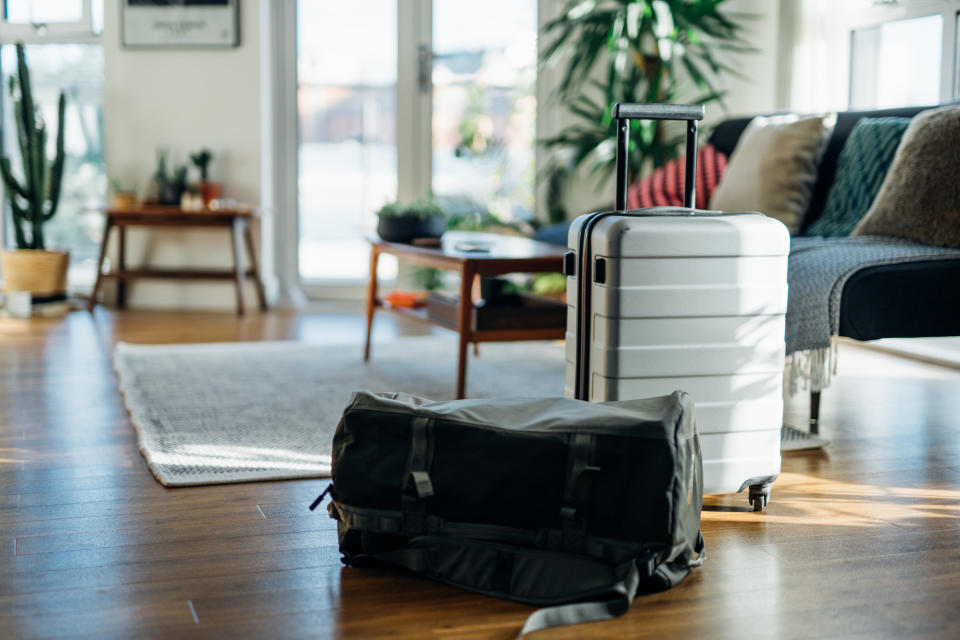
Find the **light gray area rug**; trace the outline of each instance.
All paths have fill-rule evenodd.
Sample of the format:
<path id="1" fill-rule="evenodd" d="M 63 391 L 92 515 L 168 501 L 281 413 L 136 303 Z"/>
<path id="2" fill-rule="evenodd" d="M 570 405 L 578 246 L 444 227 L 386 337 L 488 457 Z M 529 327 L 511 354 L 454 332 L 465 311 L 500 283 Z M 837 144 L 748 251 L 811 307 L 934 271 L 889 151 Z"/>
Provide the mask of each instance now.
<path id="1" fill-rule="evenodd" d="M 373 345 L 371 362 L 362 363 L 362 345 L 326 345 L 295 342 L 258 342 L 187 345 L 149 345 L 117 344 L 113 361 L 139 441 L 140 450 L 157 479 L 165 486 L 184 486 L 329 476 L 330 470 L 330 444 L 341 413 L 354 390 L 400 391 L 438 400 L 454 397 L 457 342 L 442 337 L 415 337 Z M 469 356 L 467 390 L 469 397 L 522 396 L 561 396 L 564 389 L 564 353 L 562 345 L 544 342 L 481 344 L 479 357 Z"/>
<path id="2" fill-rule="evenodd" d="M 117 344 L 113 360 L 144 458 L 157 479 L 165 486 L 185 486 L 329 476 L 330 470 L 330 445 L 341 413 L 354 390 L 401 391 L 437 400 L 453 399 L 455 383 L 456 341 L 440 337 L 416 337 L 373 345 L 371 362 L 363 364 L 360 344 L 326 345 L 297 342 L 249 342 L 179 345 L 151 345 Z M 466 386 L 470 397 L 562 396 L 565 366 L 563 345 L 542 342 L 482 344 L 480 357 L 470 356 Z M 827 440 L 784 425 L 781 446 L 783 451 L 825 447 Z"/>

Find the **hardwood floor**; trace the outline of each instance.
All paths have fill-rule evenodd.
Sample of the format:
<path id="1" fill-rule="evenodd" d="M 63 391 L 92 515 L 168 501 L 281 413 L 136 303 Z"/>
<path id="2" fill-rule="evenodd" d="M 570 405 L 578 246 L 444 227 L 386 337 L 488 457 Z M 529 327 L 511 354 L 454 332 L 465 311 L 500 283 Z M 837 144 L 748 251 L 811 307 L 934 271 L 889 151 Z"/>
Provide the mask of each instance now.
<path id="1" fill-rule="evenodd" d="M 319 480 L 165 489 L 154 480 L 141 458 L 110 364 L 110 349 L 117 340 L 148 343 L 272 339 L 357 343 L 360 367 L 362 312 L 351 307 L 301 313 L 272 313 L 239 319 L 230 314 L 77 312 L 61 320 L 0 320 L 0 638 L 64 637 L 439 638 L 512 638 L 532 608 L 472 594 L 389 569 L 350 569 L 340 565 L 332 520 L 305 509 L 326 482 Z M 629 613 L 619 620 L 534 634 L 538 638 L 707 637 L 711 638 L 960 637 L 960 372 L 843 345 L 840 376 L 823 397 L 823 433 L 834 442 L 823 452 L 787 454 L 767 513 L 749 512 L 745 495 L 708 498 L 702 524 L 710 555 L 706 563 L 671 591 L 638 597 Z M 376 341 L 431 330 L 397 323 L 386 315 L 378 317 Z M 799 425 L 805 418 L 805 398 L 796 397 L 789 414 Z"/>

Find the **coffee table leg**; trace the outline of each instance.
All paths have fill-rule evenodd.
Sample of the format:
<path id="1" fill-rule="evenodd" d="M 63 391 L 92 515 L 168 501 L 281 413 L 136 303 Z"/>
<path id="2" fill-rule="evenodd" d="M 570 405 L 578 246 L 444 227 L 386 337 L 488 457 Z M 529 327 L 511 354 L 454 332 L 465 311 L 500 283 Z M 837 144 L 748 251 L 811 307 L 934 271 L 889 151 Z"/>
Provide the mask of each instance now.
<path id="1" fill-rule="evenodd" d="M 373 317 L 375 312 L 377 291 L 378 285 L 377 271 L 379 255 L 379 249 L 374 244 L 371 248 L 371 255 L 370 272 L 366 303 L 366 330 L 364 354 L 364 362 L 369 361 Z"/>
<path id="2" fill-rule="evenodd" d="M 472 265 L 467 261 L 462 267 L 458 326 L 459 340 L 458 365 L 456 399 L 465 398 L 466 373 L 468 344 L 470 344 L 472 329 L 471 324 L 473 303 L 472 298 L 473 282 L 475 275 Z"/>

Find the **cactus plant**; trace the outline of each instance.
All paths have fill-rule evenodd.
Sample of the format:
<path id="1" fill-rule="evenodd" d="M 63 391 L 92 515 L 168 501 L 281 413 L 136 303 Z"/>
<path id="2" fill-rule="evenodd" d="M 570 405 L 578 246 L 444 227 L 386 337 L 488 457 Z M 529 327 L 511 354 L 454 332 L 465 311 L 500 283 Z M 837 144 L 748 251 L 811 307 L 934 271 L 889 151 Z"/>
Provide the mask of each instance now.
<path id="1" fill-rule="evenodd" d="M 212 152 L 209 149 L 205 148 L 198 152 L 189 156 L 194 165 L 197 166 L 200 172 L 202 181 L 208 181 L 208 166 L 213 156 Z"/>
<path id="2" fill-rule="evenodd" d="M 17 75 L 11 77 L 9 86 L 17 128 L 17 136 L 22 162 L 22 183 L 13 174 L 10 160 L 5 154 L 0 159 L 0 173 L 11 208 L 16 244 L 19 249 L 45 249 L 43 227 L 56 213 L 60 196 L 64 163 L 64 128 L 65 94 L 60 92 L 58 103 L 58 120 L 54 159 L 48 163 L 46 153 L 47 129 L 34 100 L 23 43 L 19 41 L 16 45 L 17 61 Z"/>

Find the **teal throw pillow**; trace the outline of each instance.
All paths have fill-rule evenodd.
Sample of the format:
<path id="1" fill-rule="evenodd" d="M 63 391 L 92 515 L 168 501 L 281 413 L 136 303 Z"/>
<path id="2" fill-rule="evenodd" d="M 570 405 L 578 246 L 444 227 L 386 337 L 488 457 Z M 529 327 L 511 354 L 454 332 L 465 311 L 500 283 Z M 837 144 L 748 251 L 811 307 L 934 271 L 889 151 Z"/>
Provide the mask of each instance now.
<path id="1" fill-rule="evenodd" d="M 892 162 L 900 141 L 910 122 L 911 118 L 883 117 L 879 118 L 863 118 L 858 121 L 849 135 L 839 155 L 835 179 L 829 190 L 822 214 L 803 233 L 808 236 L 848 237 L 871 206 Z"/>

